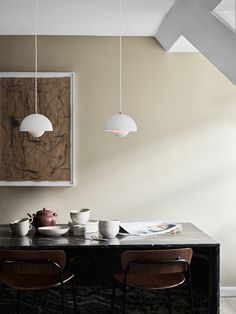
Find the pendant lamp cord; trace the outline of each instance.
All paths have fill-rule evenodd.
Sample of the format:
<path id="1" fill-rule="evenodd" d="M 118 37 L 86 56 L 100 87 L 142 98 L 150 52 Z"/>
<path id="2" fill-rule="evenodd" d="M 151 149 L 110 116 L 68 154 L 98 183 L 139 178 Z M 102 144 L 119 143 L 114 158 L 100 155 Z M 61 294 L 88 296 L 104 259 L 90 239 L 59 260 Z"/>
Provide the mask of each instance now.
<path id="1" fill-rule="evenodd" d="M 122 0 L 119 0 L 119 7 L 120 27 L 119 44 L 119 70 L 120 74 L 119 81 L 120 88 L 119 103 L 119 112 L 121 115 L 122 111 L 122 26 L 123 22 L 122 17 Z"/>
<path id="2" fill-rule="evenodd" d="M 35 112 L 37 115 L 37 111 L 38 93 L 38 89 L 37 85 L 38 77 L 38 55 L 37 51 L 38 47 L 38 13 L 38 2 L 39 1 L 35 0 Z"/>

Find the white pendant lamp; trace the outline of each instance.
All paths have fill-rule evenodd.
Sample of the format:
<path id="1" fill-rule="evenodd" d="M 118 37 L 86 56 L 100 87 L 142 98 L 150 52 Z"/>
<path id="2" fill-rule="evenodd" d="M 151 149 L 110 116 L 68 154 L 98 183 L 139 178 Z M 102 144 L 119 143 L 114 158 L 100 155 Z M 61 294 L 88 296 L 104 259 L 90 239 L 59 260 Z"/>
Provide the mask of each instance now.
<path id="1" fill-rule="evenodd" d="M 119 113 L 112 116 L 108 118 L 105 124 L 104 130 L 120 137 L 124 137 L 128 135 L 130 131 L 131 132 L 135 132 L 137 131 L 137 127 L 135 122 L 131 117 L 127 115 L 122 113 L 122 0 L 119 0 L 120 25 L 119 47 L 119 79 L 120 77 L 119 86 L 120 90 L 119 101 Z"/>
<path id="2" fill-rule="evenodd" d="M 39 137 L 43 135 L 45 131 L 53 131 L 53 129 L 51 121 L 45 116 L 37 112 L 37 108 L 38 96 L 37 98 L 38 90 L 37 85 L 38 77 L 38 73 L 37 46 L 37 19 L 38 15 L 37 10 L 38 12 L 37 0 L 35 0 L 35 113 L 27 116 L 23 119 L 20 125 L 20 131 L 24 131 L 28 132 L 34 137 Z"/>

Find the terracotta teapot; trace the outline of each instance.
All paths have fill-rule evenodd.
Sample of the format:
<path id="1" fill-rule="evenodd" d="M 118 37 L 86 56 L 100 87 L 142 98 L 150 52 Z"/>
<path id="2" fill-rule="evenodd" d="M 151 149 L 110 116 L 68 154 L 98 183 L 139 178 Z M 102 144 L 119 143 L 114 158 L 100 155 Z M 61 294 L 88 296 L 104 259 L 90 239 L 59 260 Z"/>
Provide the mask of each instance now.
<path id="1" fill-rule="evenodd" d="M 56 218 L 57 214 L 51 210 L 44 208 L 42 209 L 44 210 L 40 210 L 35 213 L 37 214 L 31 214 L 33 215 L 27 214 L 27 215 L 33 219 L 32 223 L 35 228 L 46 226 L 56 225 Z"/>

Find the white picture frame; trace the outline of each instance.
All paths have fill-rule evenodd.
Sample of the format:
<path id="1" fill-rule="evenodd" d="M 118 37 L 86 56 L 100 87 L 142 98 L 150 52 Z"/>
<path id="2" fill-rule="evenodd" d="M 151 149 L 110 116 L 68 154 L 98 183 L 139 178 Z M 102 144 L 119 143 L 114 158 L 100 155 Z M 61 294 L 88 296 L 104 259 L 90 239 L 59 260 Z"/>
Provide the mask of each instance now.
<path id="1" fill-rule="evenodd" d="M 38 78 L 43 77 L 47 78 L 68 77 L 70 78 L 70 110 L 71 114 L 70 119 L 70 181 L 0 181 L 0 186 L 15 186 L 13 187 L 19 186 L 42 187 L 64 187 L 75 186 L 75 175 L 74 171 L 75 167 L 74 162 L 75 158 L 74 153 L 75 155 L 74 142 L 75 144 L 74 137 L 74 122 L 75 100 L 75 72 L 38 72 L 37 74 Z M 35 72 L 0 72 L 0 78 L 35 78 Z"/>

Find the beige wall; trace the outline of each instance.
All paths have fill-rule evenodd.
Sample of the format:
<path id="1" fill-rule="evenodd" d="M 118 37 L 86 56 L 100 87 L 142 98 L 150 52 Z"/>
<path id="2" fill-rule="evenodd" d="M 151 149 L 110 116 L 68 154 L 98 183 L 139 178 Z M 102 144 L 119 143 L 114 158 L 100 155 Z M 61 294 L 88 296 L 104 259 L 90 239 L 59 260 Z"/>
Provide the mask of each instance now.
<path id="1" fill-rule="evenodd" d="M 122 140 L 104 132 L 103 128 L 106 118 L 118 110 L 118 38 L 100 37 L 44 37 L 39 39 L 39 71 L 72 71 L 77 73 L 76 92 L 76 130 L 75 135 L 77 187 L 65 188 L 0 188 L 0 222 L 4 223 L 23 216 L 28 212 L 33 212 L 43 207 L 53 208 L 58 214 L 58 222 L 68 222 L 70 208 L 91 207 L 93 218 L 114 218 L 123 220 L 142 219 L 159 219 L 167 221 L 190 221 L 204 230 L 221 243 L 222 261 L 222 285 L 236 286 L 235 262 L 236 210 L 236 88 L 213 66 L 199 54 L 167 54 L 160 48 L 155 40 L 150 38 L 124 38 L 124 111 L 136 120 L 139 130 L 137 134 L 132 134 Z M 33 40 L 28 37 L 0 37 L 0 71 L 33 71 Z"/>

